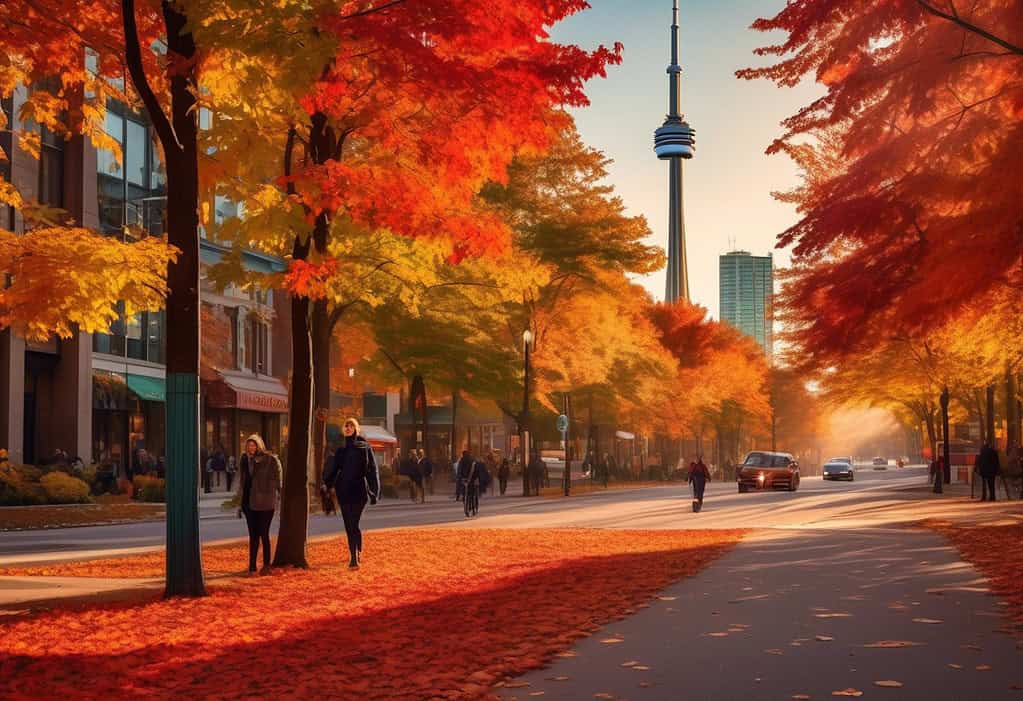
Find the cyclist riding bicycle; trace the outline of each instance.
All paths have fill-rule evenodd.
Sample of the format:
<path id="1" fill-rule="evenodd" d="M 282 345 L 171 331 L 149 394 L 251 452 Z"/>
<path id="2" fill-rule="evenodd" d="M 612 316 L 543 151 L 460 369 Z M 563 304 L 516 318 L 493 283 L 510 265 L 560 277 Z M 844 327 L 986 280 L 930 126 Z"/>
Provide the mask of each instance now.
<path id="1" fill-rule="evenodd" d="M 483 464 L 474 460 L 464 481 L 464 512 L 467 517 L 478 513 L 481 484 L 483 470 L 479 469 Z"/>

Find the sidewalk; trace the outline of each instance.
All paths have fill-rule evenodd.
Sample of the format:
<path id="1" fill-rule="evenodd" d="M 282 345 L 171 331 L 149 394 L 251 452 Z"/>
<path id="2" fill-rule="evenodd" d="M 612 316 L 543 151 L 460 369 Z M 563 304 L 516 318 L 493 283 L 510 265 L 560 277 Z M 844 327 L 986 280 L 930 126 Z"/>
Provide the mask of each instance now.
<path id="1" fill-rule="evenodd" d="M 940 535 L 907 528 L 864 531 L 774 531 L 744 542 L 702 573 L 668 588 L 648 609 L 595 633 L 547 668 L 533 672 L 499 690 L 503 699 L 525 699 L 542 692 L 547 699 L 626 699 L 638 700 L 709 699 L 823 699 L 848 689 L 848 696 L 929 700 L 1007 698 L 1023 683 L 1019 652 L 1000 602 L 988 594 L 983 578 Z"/>

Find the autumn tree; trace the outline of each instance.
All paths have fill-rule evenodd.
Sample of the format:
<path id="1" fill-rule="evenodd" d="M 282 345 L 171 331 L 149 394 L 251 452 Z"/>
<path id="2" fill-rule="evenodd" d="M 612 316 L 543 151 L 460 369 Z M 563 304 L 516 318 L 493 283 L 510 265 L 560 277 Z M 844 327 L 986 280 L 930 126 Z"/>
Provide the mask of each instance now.
<path id="1" fill-rule="evenodd" d="M 518 153 L 542 149 L 560 120 L 553 108 L 585 104 L 583 84 L 619 59 L 618 48 L 589 51 L 549 41 L 547 28 L 585 6 L 575 0 L 498 5 L 471 0 L 433 0 L 414 3 L 327 2 L 311 13 L 303 2 L 243 7 L 196 32 L 221 37 L 244 25 L 237 55 L 224 60 L 232 65 L 234 101 L 226 94 L 209 98 L 218 126 L 211 147 L 239 178 L 228 178 L 218 189 L 246 205 L 247 219 L 236 227 L 237 239 L 292 258 L 291 290 L 312 290 L 340 269 L 331 249 L 332 241 L 345 240 L 347 227 L 453 241 L 452 260 L 506 248 L 509 230 L 498 217 L 480 208 L 476 195 L 486 181 L 504 181 L 508 161 Z M 292 294 L 293 376 L 290 427 L 281 532 L 274 563 L 304 565 L 310 430 L 317 359 L 321 401 L 327 386 L 330 332 L 337 317 L 326 294 Z"/>
<path id="2" fill-rule="evenodd" d="M 147 3 L 137 11 L 134 0 L 83 2 L 76 0 L 23 0 L 3 4 L 0 15 L 6 29 L 1 45 L 0 93 L 9 94 L 18 83 L 33 87 L 32 96 L 21 109 L 21 120 L 29 119 L 68 139 L 79 133 L 91 139 L 96 146 L 118 152 L 114 141 L 102 132 L 107 100 L 111 98 L 145 107 L 162 148 L 167 176 L 166 228 L 168 240 L 178 255 L 158 255 L 148 261 L 154 268 L 166 263 L 167 291 L 167 417 L 168 433 L 167 596 L 205 594 L 198 537 L 198 415 L 199 313 L 197 96 L 199 92 L 199 52 L 190 30 L 203 19 L 199 8 L 188 1 Z M 6 203 L 41 212 L 3 183 L 0 193 Z M 132 292 L 131 286 L 93 285 L 96 292 Z M 88 71 L 85 61 L 87 50 L 96 58 L 96 72 Z M 111 247 L 77 236 L 77 246 Z M 39 141 L 27 133 L 18 141 L 31 147 Z M 129 74 L 134 93 L 118 88 Z M 108 297 L 97 301 L 108 308 L 117 301 Z M 68 271 L 53 270 L 55 277 L 68 277 Z M 82 266 L 83 277 L 91 274 L 88 266 Z"/>
<path id="3" fill-rule="evenodd" d="M 966 306 L 983 304 L 986 294 L 1018 288 L 1023 279 L 1018 187 L 1007 176 L 1023 158 L 1023 80 L 1023 25 L 1018 1 L 996 0 L 968 3 L 955 0 L 895 0 L 887 2 L 790 1 L 774 18 L 756 20 L 754 30 L 785 33 L 782 42 L 757 50 L 758 55 L 776 57 L 771 65 L 739 71 L 740 78 L 768 78 L 783 88 L 812 77 L 826 93 L 783 122 L 784 132 L 767 151 L 788 153 L 803 171 L 803 184 L 779 199 L 796 205 L 801 219 L 778 237 L 780 246 L 793 246 L 793 270 L 780 298 L 783 319 L 809 362 L 821 364 L 869 349 L 874 340 L 864 329 L 892 327 L 913 334 L 934 327 Z"/>
<path id="4" fill-rule="evenodd" d="M 705 308 L 684 302 L 656 305 L 648 311 L 652 322 L 659 332 L 661 344 L 674 356 L 678 364 L 677 376 L 662 394 L 656 410 L 662 418 L 657 430 L 667 436 L 676 438 L 697 433 L 704 424 L 714 429 L 720 460 L 737 458 L 743 436 L 763 431 L 770 420 L 767 360 L 757 343 L 725 323 L 708 319 Z"/>

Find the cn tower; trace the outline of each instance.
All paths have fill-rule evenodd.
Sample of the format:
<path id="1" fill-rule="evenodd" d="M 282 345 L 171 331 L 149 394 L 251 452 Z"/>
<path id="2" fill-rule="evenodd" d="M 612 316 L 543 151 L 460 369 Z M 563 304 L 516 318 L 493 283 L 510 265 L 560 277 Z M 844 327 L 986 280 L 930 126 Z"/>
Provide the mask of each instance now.
<path id="1" fill-rule="evenodd" d="M 673 0 L 673 20 L 671 28 L 671 63 L 667 69 L 669 80 L 669 110 L 663 125 L 655 131 L 654 149 L 658 159 L 669 161 L 669 219 L 667 257 L 667 275 L 665 301 L 671 303 L 690 299 L 687 266 L 683 200 L 683 159 L 690 159 L 694 156 L 695 146 L 694 130 L 684 121 L 681 111 L 681 77 L 682 69 L 679 64 L 679 13 L 678 0 Z"/>

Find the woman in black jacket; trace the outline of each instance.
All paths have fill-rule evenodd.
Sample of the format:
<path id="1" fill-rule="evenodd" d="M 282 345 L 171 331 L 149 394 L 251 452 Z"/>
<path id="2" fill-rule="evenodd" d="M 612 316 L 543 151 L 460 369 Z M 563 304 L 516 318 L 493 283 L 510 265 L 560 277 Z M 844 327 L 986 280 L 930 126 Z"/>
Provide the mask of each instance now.
<path id="1" fill-rule="evenodd" d="M 321 489 L 336 496 L 345 526 L 350 555 L 349 569 L 357 569 L 361 560 L 362 538 L 359 522 L 367 501 L 375 505 L 379 495 L 379 477 L 374 455 L 368 443 L 359 433 L 360 426 L 355 418 L 347 418 L 343 426 L 344 440 L 335 453 L 334 460 L 325 474 Z"/>

